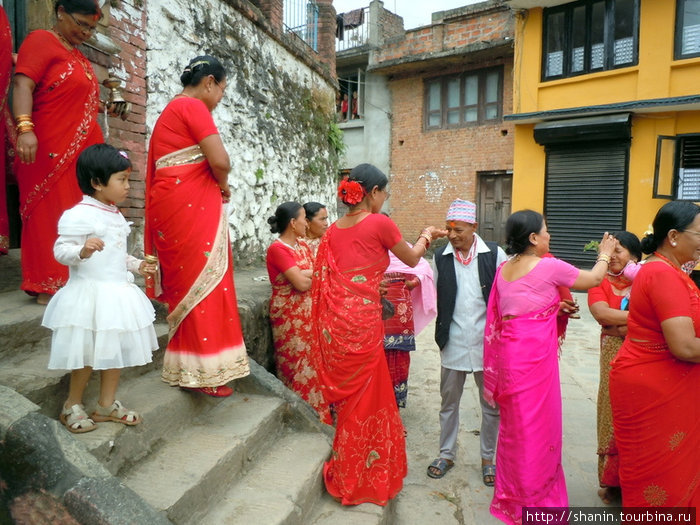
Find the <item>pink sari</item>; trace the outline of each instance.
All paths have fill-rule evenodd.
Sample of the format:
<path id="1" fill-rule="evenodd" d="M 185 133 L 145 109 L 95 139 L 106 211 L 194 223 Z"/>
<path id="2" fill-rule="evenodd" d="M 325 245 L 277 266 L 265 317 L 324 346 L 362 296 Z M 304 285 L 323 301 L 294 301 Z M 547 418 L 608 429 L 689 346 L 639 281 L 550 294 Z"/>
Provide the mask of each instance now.
<path id="1" fill-rule="evenodd" d="M 538 311 L 504 320 L 499 311 L 499 268 L 496 274 L 488 306 L 484 343 L 484 398 L 490 403 L 498 403 L 501 415 L 497 451 L 498 474 L 496 478 L 494 495 L 490 509 L 494 516 L 508 524 L 521 524 L 523 507 L 568 507 L 568 499 L 564 474 L 561 463 L 562 445 L 562 409 L 558 362 L 557 316 L 559 300 L 558 295 L 553 303 Z"/>

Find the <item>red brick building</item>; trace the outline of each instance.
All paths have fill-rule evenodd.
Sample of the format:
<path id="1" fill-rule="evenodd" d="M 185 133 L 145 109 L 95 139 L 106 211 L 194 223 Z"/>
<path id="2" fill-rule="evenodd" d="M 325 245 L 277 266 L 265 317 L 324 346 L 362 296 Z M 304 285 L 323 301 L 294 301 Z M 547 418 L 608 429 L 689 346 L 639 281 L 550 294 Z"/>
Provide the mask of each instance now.
<path id="1" fill-rule="evenodd" d="M 434 13 L 431 25 L 407 31 L 403 35 L 388 39 L 371 56 L 367 72 L 386 75 L 391 96 L 391 198 L 388 202 L 392 216 L 408 239 L 414 239 L 425 225 L 443 225 L 445 213 L 451 201 L 458 197 L 475 201 L 478 206 L 480 233 L 485 238 L 503 242 L 502 226 L 509 213 L 513 160 L 513 124 L 505 122 L 502 116 L 512 111 L 514 14 L 502 0 L 493 0 L 456 9 Z"/>

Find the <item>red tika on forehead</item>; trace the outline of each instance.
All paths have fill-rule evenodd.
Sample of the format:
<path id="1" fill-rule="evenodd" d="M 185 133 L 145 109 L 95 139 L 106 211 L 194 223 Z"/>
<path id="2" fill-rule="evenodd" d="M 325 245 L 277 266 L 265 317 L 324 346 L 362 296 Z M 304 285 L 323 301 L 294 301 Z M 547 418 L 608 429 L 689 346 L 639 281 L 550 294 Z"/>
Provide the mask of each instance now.
<path id="1" fill-rule="evenodd" d="M 456 224 L 455 221 L 451 221 L 450 220 L 449 225 L 451 228 L 455 228 Z"/>

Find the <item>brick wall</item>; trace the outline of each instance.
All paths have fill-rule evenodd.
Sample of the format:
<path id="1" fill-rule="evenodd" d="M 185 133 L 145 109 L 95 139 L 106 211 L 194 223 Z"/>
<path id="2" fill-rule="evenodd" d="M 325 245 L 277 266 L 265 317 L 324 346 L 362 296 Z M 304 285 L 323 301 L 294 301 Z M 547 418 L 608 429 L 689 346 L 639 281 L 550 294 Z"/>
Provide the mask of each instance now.
<path id="1" fill-rule="evenodd" d="M 141 0 L 121 0 L 117 6 L 112 6 L 110 12 L 109 35 L 121 49 L 118 56 L 113 58 L 112 73 L 123 81 L 121 87 L 124 98 L 133 106 L 125 122 L 118 118 L 108 118 L 109 143 L 118 148 L 125 150 L 129 156 L 133 166 L 130 182 L 130 198 L 120 207 L 127 220 L 134 220 L 136 227 L 142 224 L 145 193 L 146 155 L 147 146 L 146 133 L 146 105 L 147 101 L 146 82 L 146 11 Z"/>

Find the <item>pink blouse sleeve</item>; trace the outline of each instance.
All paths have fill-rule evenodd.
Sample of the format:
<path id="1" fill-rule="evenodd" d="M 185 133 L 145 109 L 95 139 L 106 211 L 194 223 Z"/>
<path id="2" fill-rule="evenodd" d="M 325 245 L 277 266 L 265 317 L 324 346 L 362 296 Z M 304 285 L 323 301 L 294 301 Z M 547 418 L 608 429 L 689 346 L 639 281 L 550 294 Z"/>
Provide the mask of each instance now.
<path id="1" fill-rule="evenodd" d="M 545 258 L 540 262 L 551 265 L 550 277 L 553 283 L 557 286 L 564 286 L 571 289 L 579 274 L 580 270 L 574 266 L 566 262 L 556 258 Z"/>

